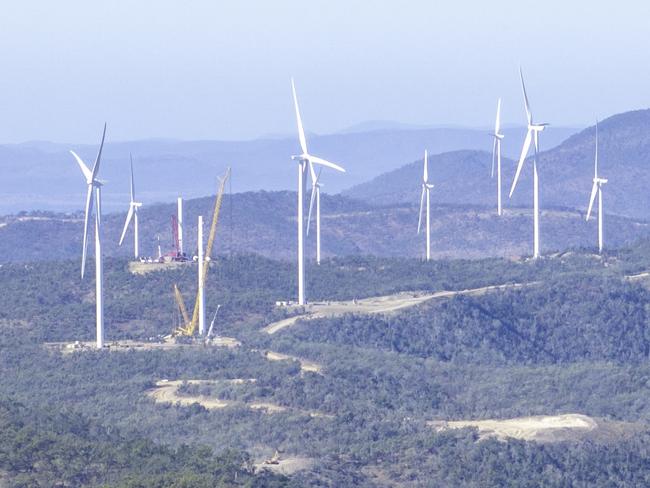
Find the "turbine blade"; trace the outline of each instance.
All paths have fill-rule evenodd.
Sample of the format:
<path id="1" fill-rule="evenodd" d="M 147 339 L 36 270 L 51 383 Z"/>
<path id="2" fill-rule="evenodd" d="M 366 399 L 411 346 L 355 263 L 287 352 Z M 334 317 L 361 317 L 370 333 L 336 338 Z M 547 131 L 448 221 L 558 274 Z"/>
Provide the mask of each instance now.
<path id="1" fill-rule="evenodd" d="M 134 213 L 134 209 L 133 205 L 130 205 L 129 208 L 125 222 L 118 246 L 121 246 L 125 237 L 129 224 L 132 218 Z"/>
<path id="2" fill-rule="evenodd" d="M 291 77 L 292 90 L 297 123 L 299 139 L 300 144 L 303 155 L 307 153 L 307 147 L 305 135 L 302 122 L 297 99 L 294 81 Z"/>
<path id="3" fill-rule="evenodd" d="M 585 220 L 589 220 L 597 192 L 598 188 L 598 186 L 597 182 L 594 182 L 592 188 L 587 214 Z"/>
<path id="4" fill-rule="evenodd" d="M 525 104 L 525 108 L 527 116 L 528 125 L 532 125 L 532 115 L 530 109 L 529 103 L 524 82 L 523 73 L 521 67 L 520 68 L 520 76 L 522 88 L 524 99 Z"/>
<path id="5" fill-rule="evenodd" d="M 500 114 L 501 102 L 501 98 L 498 99 L 496 118 L 495 125 L 495 136 L 499 134 L 500 128 Z"/>
<path id="6" fill-rule="evenodd" d="M 306 234 L 309 235 L 310 224 L 312 212 L 314 201 L 318 187 L 314 184 L 312 188 L 308 213 L 308 218 L 307 223 Z"/>
<path id="7" fill-rule="evenodd" d="M 310 161 L 308 162 L 310 174 L 312 183 L 312 185 L 315 185 L 316 183 L 317 177 L 315 172 L 313 163 Z"/>
<path id="8" fill-rule="evenodd" d="M 523 166 L 524 161 L 528 153 L 530 147 L 532 134 L 530 129 L 529 129 L 526 136 L 524 143 L 515 175 L 509 196 L 511 198 L 519 178 L 521 170 Z"/>
<path id="9" fill-rule="evenodd" d="M 328 167 L 341 172 L 346 172 L 346 170 L 337 164 L 328 161 L 321 158 L 309 155 L 307 155 L 308 162 L 309 161 L 313 163 Z"/>
<path id="10" fill-rule="evenodd" d="M 130 186 L 131 198 L 131 202 L 135 202 L 135 193 L 134 180 L 133 163 L 132 156 L 130 153 L 130 162 L 131 178 L 130 182 L 131 182 Z"/>
<path id="11" fill-rule="evenodd" d="M 105 139 L 106 129 L 106 122 L 104 125 L 102 137 L 100 145 L 95 162 L 93 166 L 92 175 L 93 180 L 96 178 L 99 171 L 100 162 L 101 160 L 101 156 Z"/>
<path id="12" fill-rule="evenodd" d="M 88 186 L 85 210 L 84 229 L 83 240 L 82 257 L 81 276 L 83 279 L 85 272 L 85 268 L 87 252 L 88 236 L 88 232 L 90 216 L 92 212 L 93 204 L 93 186 L 91 182 Z"/>
<path id="13" fill-rule="evenodd" d="M 421 199 L 419 212 L 419 216 L 417 234 L 420 234 L 422 218 L 424 204 L 424 200 L 426 189 L 424 185 L 422 187 Z"/>
<path id="14" fill-rule="evenodd" d="M 83 174 L 87 181 L 91 181 L 92 175 L 92 173 L 82 160 L 74 151 L 70 150 L 70 152 L 76 160 Z"/>

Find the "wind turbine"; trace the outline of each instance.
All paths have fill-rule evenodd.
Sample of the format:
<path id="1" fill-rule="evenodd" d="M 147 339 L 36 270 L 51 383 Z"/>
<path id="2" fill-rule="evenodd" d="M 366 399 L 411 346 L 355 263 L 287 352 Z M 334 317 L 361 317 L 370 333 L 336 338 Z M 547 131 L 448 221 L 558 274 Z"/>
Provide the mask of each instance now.
<path id="1" fill-rule="evenodd" d="M 318 157 L 312 155 L 308 153 L 305 135 L 298 104 L 293 77 L 291 80 L 293 97 L 294 103 L 301 154 L 292 156 L 291 158 L 298 161 L 298 217 L 297 221 L 298 229 L 298 305 L 305 305 L 304 280 L 304 237 L 303 230 L 304 222 L 303 209 L 304 177 L 305 170 L 307 163 L 311 165 L 316 164 L 334 169 L 341 172 L 346 171 L 340 166 Z"/>
<path id="2" fill-rule="evenodd" d="M 139 256 L 139 244 L 138 221 L 138 208 L 142 206 L 142 203 L 135 201 L 135 195 L 134 180 L 132 156 L 130 154 L 130 168 L 131 172 L 130 189 L 130 203 L 123 230 L 119 243 L 119 246 L 121 246 L 125 237 L 129 224 L 132 218 L 134 222 L 134 256 L 136 260 Z"/>
<path id="3" fill-rule="evenodd" d="M 493 134 L 491 134 L 494 139 L 493 145 L 491 178 L 494 178 L 495 162 L 496 160 L 497 178 L 497 207 L 498 215 L 502 216 L 502 201 L 501 178 L 501 141 L 504 137 L 504 135 L 500 133 L 500 119 L 501 99 L 499 98 L 498 100 L 496 116 L 495 129 Z"/>
<path id="4" fill-rule="evenodd" d="M 539 149 L 539 133 L 545 129 L 547 123 L 534 124 L 525 87 L 522 71 L 520 67 L 520 76 L 527 118 L 527 132 L 519 161 L 509 196 L 511 198 L 519 178 L 522 167 L 530 148 L 531 142 L 534 142 L 533 175 L 533 201 L 534 235 L 533 258 L 539 258 L 539 182 L 537 168 L 537 164 Z"/>
<path id="5" fill-rule="evenodd" d="M 97 178 L 100 166 L 101 156 L 105 138 L 106 130 L 106 123 L 104 127 L 100 146 L 93 167 L 91 171 L 74 151 L 70 151 L 73 156 L 76 160 L 86 180 L 87 188 L 87 193 L 85 211 L 81 272 L 82 280 L 84 276 L 87 252 L 89 219 L 93 209 L 93 197 L 95 197 L 96 206 L 95 215 L 95 253 L 96 275 L 96 344 L 98 349 L 104 348 L 103 301 L 103 289 L 102 285 L 103 279 L 102 257 L 101 250 L 101 188 L 103 183 Z"/>
<path id="6" fill-rule="evenodd" d="M 596 147 L 595 151 L 594 174 L 593 183 L 586 219 L 587 222 L 590 217 L 596 194 L 598 194 L 598 243 L 599 253 L 602 253 L 603 245 L 603 209 L 602 186 L 608 182 L 608 180 L 603 178 L 598 178 L 598 122 L 596 122 Z"/>
<path id="7" fill-rule="evenodd" d="M 420 234 L 422 219 L 422 214 L 426 195 L 426 260 L 430 261 L 430 190 L 435 185 L 428 183 L 428 153 L 425 149 L 424 158 L 423 178 L 421 198 L 417 233 Z"/>

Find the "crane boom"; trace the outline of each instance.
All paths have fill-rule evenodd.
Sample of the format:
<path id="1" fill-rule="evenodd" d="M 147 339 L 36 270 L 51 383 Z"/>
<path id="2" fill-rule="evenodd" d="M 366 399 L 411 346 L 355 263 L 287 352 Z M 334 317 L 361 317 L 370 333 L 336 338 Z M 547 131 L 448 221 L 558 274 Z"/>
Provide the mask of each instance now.
<path id="1" fill-rule="evenodd" d="M 205 259 L 203 265 L 202 285 L 204 287 L 207 280 L 207 276 L 209 267 L 211 253 L 214 242 L 224 191 L 226 182 L 230 174 L 230 168 L 228 168 L 224 176 L 221 180 L 219 189 L 215 204 L 208 241 L 205 253 Z M 191 322 L 190 325 L 192 332 L 192 334 L 198 322 L 199 316 L 199 295 L 197 290 L 197 294 Z"/>
<path id="2" fill-rule="evenodd" d="M 230 175 L 231 170 L 229 166 L 223 178 L 220 178 L 220 184 L 215 203 L 208 241 L 205 253 L 205 260 L 203 264 L 203 278 L 202 285 L 205 286 L 209 264 L 209 258 L 211 254 L 214 241 L 226 183 Z M 195 304 L 191 320 L 186 321 L 186 327 L 177 329 L 177 333 L 184 335 L 192 336 L 198 323 L 199 315 L 199 294 L 197 289 L 197 295 L 195 300 Z M 175 294 L 177 290 L 182 302 L 179 288 L 175 285 Z"/>
<path id="3" fill-rule="evenodd" d="M 181 293 L 177 285 L 174 283 L 174 294 L 177 305 L 181 313 L 184 324 L 184 326 L 178 330 L 186 330 L 190 323 L 190 318 Z"/>

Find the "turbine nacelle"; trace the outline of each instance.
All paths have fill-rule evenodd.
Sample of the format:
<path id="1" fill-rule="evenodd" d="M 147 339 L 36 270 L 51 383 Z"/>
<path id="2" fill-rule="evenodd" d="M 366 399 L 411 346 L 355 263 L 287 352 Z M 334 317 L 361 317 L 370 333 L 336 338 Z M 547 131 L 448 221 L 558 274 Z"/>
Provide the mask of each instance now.
<path id="1" fill-rule="evenodd" d="M 345 173 L 347 171 L 339 165 L 309 154 L 304 153 L 300 155 L 291 156 L 291 159 L 300 161 L 301 162 L 307 162 L 313 164 L 317 164 L 323 166 L 328 167 L 337 171 Z"/>
<path id="2" fill-rule="evenodd" d="M 539 132 L 543 131 L 549 124 L 547 123 L 542 123 L 540 124 L 529 124 L 528 127 L 528 131 L 532 131 Z"/>

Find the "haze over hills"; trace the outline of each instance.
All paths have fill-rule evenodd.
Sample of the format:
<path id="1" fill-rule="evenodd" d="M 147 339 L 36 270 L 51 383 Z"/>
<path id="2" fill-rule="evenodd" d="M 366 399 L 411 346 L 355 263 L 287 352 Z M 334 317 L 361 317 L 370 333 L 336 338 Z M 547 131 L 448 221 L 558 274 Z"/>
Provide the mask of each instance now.
<path id="1" fill-rule="evenodd" d="M 322 251 L 324 257 L 356 255 L 370 255 L 394 257 L 422 257 L 424 250 L 424 235 L 416 235 L 418 212 L 417 204 L 398 203 L 385 206 L 378 206 L 339 195 L 322 195 Z M 530 209 L 510 209 L 500 219 L 492 207 L 432 204 L 432 257 L 437 258 L 464 258 L 525 256 L 531 254 L 531 238 L 532 226 Z M 215 245 L 215 254 L 254 253 L 277 259 L 294 260 L 296 255 L 296 192 L 250 192 L 225 195 Z M 81 213 L 66 215 L 37 214 L 3 217 L 0 221 L 0 262 L 75 259 L 80 258 L 83 217 Z M 541 228 L 542 250 L 547 253 L 582 247 L 594 248 L 596 235 L 595 221 L 585 222 L 582 214 L 576 210 L 548 209 L 542 213 Z M 157 256 L 158 236 L 163 253 L 172 250 L 171 219 L 177 208 L 172 203 L 145 206 L 140 209 L 140 248 L 142 256 Z M 608 248 L 620 247 L 650 234 L 650 224 L 629 218 L 606 215 L 606 244 Z M 133 250 L 132 229 L 128 231 L 123 247 L 117 247 L 125 216 L 124 212 L 104 215 L 103 224 L 103 253 L 108 256 L 131 257 Z M 185 248 L 191 255 L 196 249 L 196 223 L 198 214 L 209 220 L 214 202 L 213 196 L 185 201 Z M 306 255 L 309 260 L 315 258 L 315 238 L 313 231 L 306 239 Z"/>
<path id="2" fill-rule="evenodd" d="M 177 197 L 194 198 L 214 193 L 216 189 L 216 176 L 223 173 L 228 165 L 233 167 L 233 191 L 246 191 L 295 189 L 295 165 L 289 158 L 299 150 L 296 136 L 245 141 L 185 141 L 157 139 L 112 143 L 110 123 L 102 161 L 101 177 L 107 181 L 103 192 L 104 210 L 109 211 L 121 210 L 128 201 L 128 169 L 129 153 L 133 153 L 138 199 L 146 203 L 171 201 Z M 324 190 L 333 193 L 368 180 L 418 157 L 426 147 L 433 153 L 464 149 L 489 149 L 491 144 L 485 130 L 454 128 L 409 129 L 393 128 L 308 137 L 310 151 L 343 165 L 348 170 L 345 175 L 323 173 Z M 38 209 L 60 211 L 78 210 L 83 206 L 85 190 L 80 172 L 68 151 L 74 148 L 88 164 L 92 164 L 98 145 L 78 145 L 35 141 L 25 143 L 0 146 L 0 167 L 4 169 L 0 189 L 0 214 Z M 524 128 L 513 128 L 505 131 L 504 154 L 513 155 L 518 151 Z M 558 129 L 546 138 L 547 146 L 560 143 L 576 129 Z"/>
<path id="3" fill-rule="evenodd" d="M 647 190 L 650 178 L 650 110 L 638 110 L 609 117 L 599 124 L 599 176 L 610 179 L 604 188 L 605 212 L 645 219 L 650 205 L 650 194 Z M 541 208 L 568 207 L 586 211 L 594 172 L 595 125 L 572 136 L 558 146 L 541 153 L 539 158 L 540 192 Z M 432 201 L 437 203 L 495 205 L 497 183 L 489 178 L 492 153 L 483 151 L 457 151 L 429 157 L 430 180 L 436 185 L 431 194 Z M 370 202 L 384 204 L 401 203 L 415 203 L 419 202 L 422 163 L 420 159 L 342 193 Z M 532 206 L 532 171 L 528 162 L 522 171 L 521 178 L 512 200 L 507 199 L 516 167 L 516 160 L 503 158 L 503 194 L 505 205 Z M 548 147 L 545 141 L 553 131 L 552 126 L 541 134 L 541 147 Z M 516 143 L 521 145 L 524 139 L 518 139 Z"/>
<path id="4" fill-rule="evenodd" d="M 503 193 L 506 211 L 503 220 L 495 217 L 495 180 L 490 178 L 491 153 L 483 150 L 458 150 L 430 156 L 433 215 L 433 257 L 472 257 L 526 255 L 530 253 L 531 219 L 527 209 L 531 203 L 531 173 L 529 164 L 524 168 L 521 181 L 512 200 L 506 198 L 517 163 L 508 157 L 503 157 Z M 422 166 L 419 160 L 358 185 L 340 195 L 325 195 L 323 202 L 323 251 L 325 256 L 372 254 L 382 256 L 421 256 L 423 247 L 421 236 L 415 235 Z M 647 159 L 650 154 L 650 109 L 615 115 L 600 123 L 600 174 L 610 180 L 604 189 L 605 211 L 605 242 L 607 247 L 617 247 L 647 235 L 648 226 L 645 213 L 650 200 L 646 187 L 650 174 Z M 557 147 L 540 154 L 541 202 L 542 206 L 541 235 L 543 253 L 595 244 L 596 222 L 584 223 L 584 216 L 593 175 L 594 131 L 591 127 L 571 137 Z M 252 252 L 275 258 L 292 259 L 295 254 L 295 193 L 288 191 L 240 192 L 241 171 L 226 198 L 217 252 Z M 81 230 L 79 220 L 60 217 L 35 220 L 25 215 L 4 218 L 0 233 L 0 249 L 6 260 L 52 259 L 57 256 L 73 257 L 79 254 Z M 136 171 L 138 198 L 145 201 L 141 214 L 142 255 L 156 255 L 158 235 L 165 250 L 170 248 L 170 215 L 175 212 L 172 191 L 166 203 L 155 205 L 147 202 L 146 188 L 156 162 L 139 162 Z M 197 176 L 206 171 L 196 156 L 177 177 L 178 186 L 204 184 L 209 195 L 214 192 L 215 181 Z M 193 242 L 197 214 L 210 215 L 213 197 L 204 197 L 186 202 L 187 242 Z M 221 143 L 186 143 L 175 141 L 143 142 L 136 148 L 142 152 L 167 147 L 170 153 L 184 145 L 194 147 L 203 158 Z M 21 148 L 22 154 L 36 154 L 42 150 L 66 158 L 67 180 L 83 192 L 83 185 L 74 165 L 57 145 L 41 144 L 38 149 Z M 346 136 L 328 136 L 330 142 L 339 144 L 344 137 L 357 142 L 350 151 L 369 146 L 388 133 L 376 131 Z M 117 241 L 125 213 L 107 213 L 105 232 Z M 131 243 L 128 237 L 126 246 L 119 250 L 111 240 L 105 246 L 108 255 L 129 256 Z M 398 132 L 395 140 L 416 139 L 421 135 L 419 131 Z M 127 142 L 112 146 L 112 153 L 130 150 Z M 113 208 L 126 209 L 126 194 L 116 203 L 113 195 Z M 328 191 L 330 179 L 347 179 L 349 175 L 328 175 L 325 181 Z M 110 182 L 127 178 L 108 172 L 104 177 Z M 266 141 L 287 149 L 292 141 Z M 116 167 L 110 150 L 106 168 Z M 518 147 L 522 139 L 510 135 L 510 142 Z M 48 235 L 47 241 L 28 238 L 35 235 Z M 327 155 L 335 151 L 333 147 L 317 150 Z M 315 143 L 328 143 L 327 138 L 315 137 Z M 220 174 L 216 165 L 210 168 L 210 174 Z M 312 253 L 313 237 L 308 242 L 308 251 Z M 548 128 L 543 137 L 553 134 L 553 128 Z M 84 147 L 89 156 L 95 148 Z M 287 174 L 285 184 L 296 175 Z M 288 165 L 290 174 L 296 167 Z M 46 186 L 56 186 L 52 180 Z"/>

